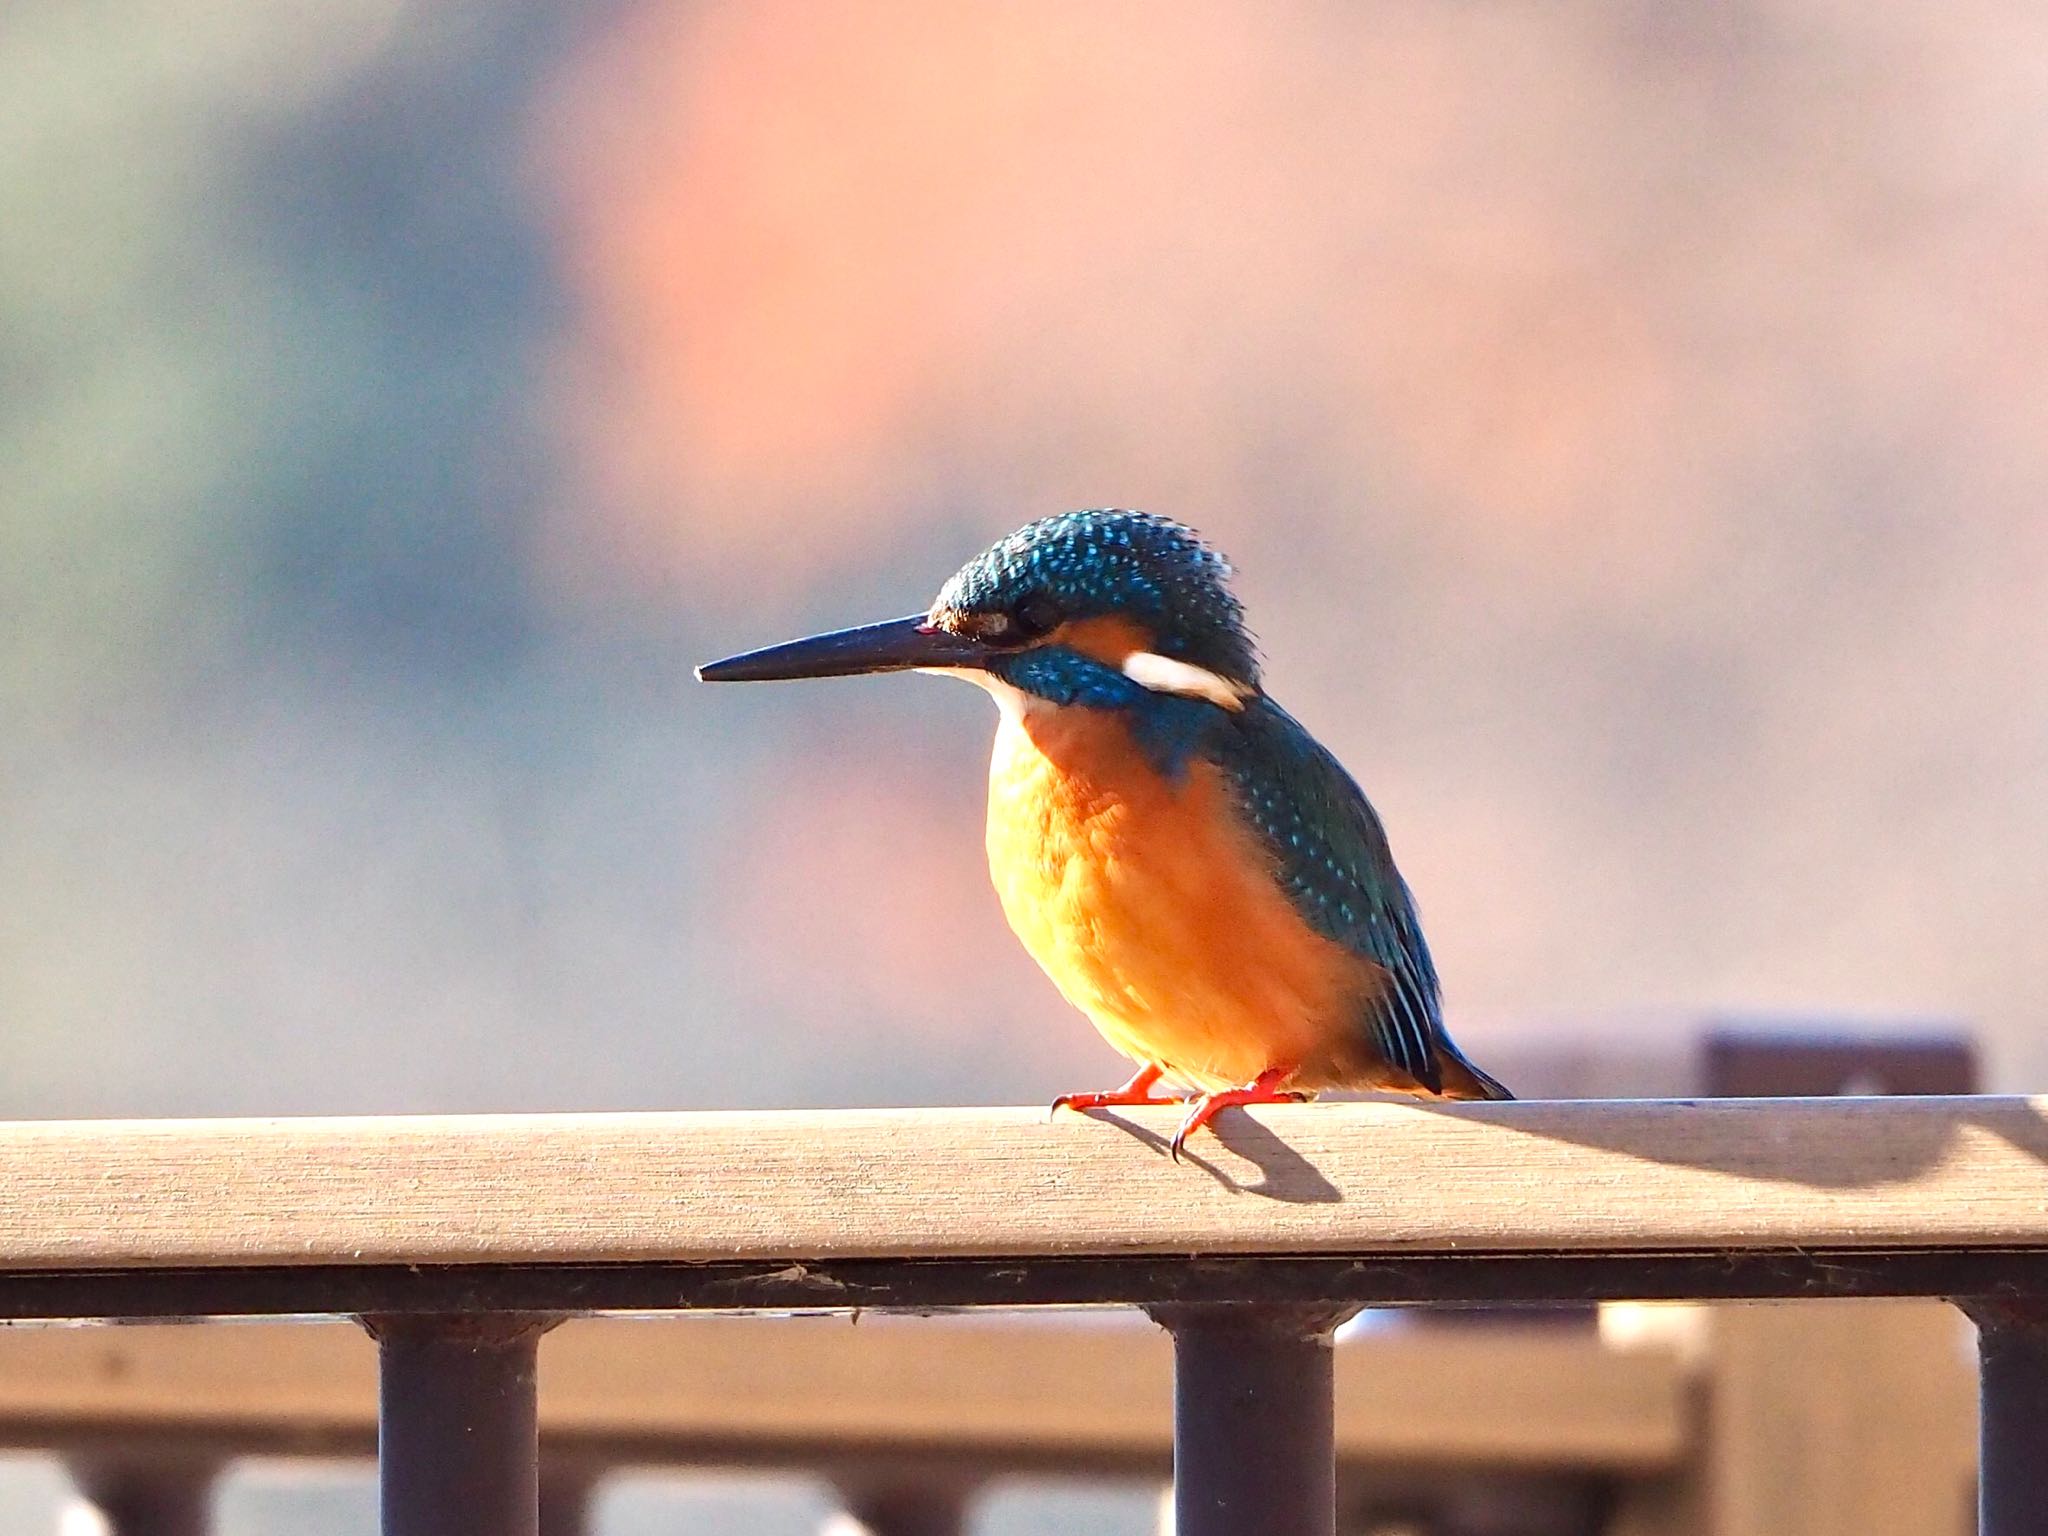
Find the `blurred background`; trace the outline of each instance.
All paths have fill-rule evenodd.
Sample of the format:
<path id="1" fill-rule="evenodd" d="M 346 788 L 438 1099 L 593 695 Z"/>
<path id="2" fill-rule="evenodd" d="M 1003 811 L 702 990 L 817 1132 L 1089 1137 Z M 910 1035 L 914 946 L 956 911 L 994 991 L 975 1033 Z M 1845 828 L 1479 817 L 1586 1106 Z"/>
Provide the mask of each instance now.
<path id="1" fill-rule="evenodd" d="M 1276 694 L 1350 764 L 1386 817 L 1438 952 L 1454 1023 L 1480 1039 L 1556 1029 L 1627 1045 L 1715 1014 L 1970 1022 L 1998 1089 L 2048 1088 L 2039 988 L 2048 894 L 2048 14 L 2026 0 L 1753 0 L 1681 8 L 1650 0 L 976 4 L 807 0 L 11 1 L 0 34 L 0 1105 L 7 1116 L 1026 1102 L 1121 1075 L 1007 937 L 982 869 L 978 819 L 991 710 L 978 692 L 919 677 L 713 691 L 687 670 L 712 654 L 920 607 L 958 562 L 1029 517 L 1076 506 L 1134 505 L 1196 523 L 1235 558 Z"/>

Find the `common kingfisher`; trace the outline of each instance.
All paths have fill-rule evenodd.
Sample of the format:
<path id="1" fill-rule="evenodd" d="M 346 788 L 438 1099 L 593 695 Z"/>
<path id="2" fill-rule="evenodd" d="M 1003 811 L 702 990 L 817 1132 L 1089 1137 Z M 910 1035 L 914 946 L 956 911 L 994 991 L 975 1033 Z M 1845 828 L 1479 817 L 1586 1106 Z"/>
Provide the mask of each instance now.
<path id="1" fill-rule="evenodd" d="M 1053 1109 L 1193 1101 L 1170 1146 L 1177 1160 L 1188 1136 L 1228 1106 L 1303 1099 L 1322 1089 L 1384 1090 L 1445 1099 L 1508 1099 L 1508 1091 L 1466 1059 L 1444 1030 L 1436 970 L 1378 815 L 1341 764 L 1267 694 L 1227 561 L 1188 527 L 1162 516 L 1115 509 L 1068 512 L 1032 523 L 997 543 L 952 575 L 925 613 L 770 646 L 698 668 L 704 681 L 796 680 L 916 669 L 966 678 L 993 694 L 1002 712 L 991 767 L 986 841 L 993 882 L 1010 926 L 1055 985 L 1138 1070 L 1119 1089 L 1063 1095 Z M 1162 1078 L 1191 1092 L 1160 1092 Z"/>

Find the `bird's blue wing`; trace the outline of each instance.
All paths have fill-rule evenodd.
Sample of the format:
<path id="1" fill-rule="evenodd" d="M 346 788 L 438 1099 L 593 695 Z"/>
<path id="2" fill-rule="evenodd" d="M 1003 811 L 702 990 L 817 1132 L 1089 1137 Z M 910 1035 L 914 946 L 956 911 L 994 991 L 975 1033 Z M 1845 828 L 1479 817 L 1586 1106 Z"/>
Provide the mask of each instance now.
<path id="1" fill-rule="evenodd" d="M 1363 1023 L 1383 1059 L 1434 1093 L 1442 1088 L 1439 982 L 1409 892 L 1394 863 L 1382 823 L 1355 782 L 1338 761 L 1286 712 L 1261 694 L 1207 741 L 1209 753 L 1230 782 L 1247 821 L 1265 845 L 1291 902 L 1313 928 L 1380 968 L 1389 984 L 1369 1002 Z"/>

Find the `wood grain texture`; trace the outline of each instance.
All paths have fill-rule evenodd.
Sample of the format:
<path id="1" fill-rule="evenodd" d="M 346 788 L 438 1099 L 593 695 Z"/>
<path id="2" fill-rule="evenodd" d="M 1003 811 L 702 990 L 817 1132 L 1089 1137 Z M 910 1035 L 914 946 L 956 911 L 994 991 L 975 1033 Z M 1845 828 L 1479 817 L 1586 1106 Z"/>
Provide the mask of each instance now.
<path id="1" fill-rule="evenodd" d="M 1171 1345 L 1156 1326 L 1127 1317 L 1089 1321 L 754 1319 L 578 1320 L 555 1330 L 541 1344 L 540 1397 L 544 1440 L 584 1465 L 680 1463 L 830 1466 L 887 1458 L 1006 1467 L 1165 1472 L 1171 1455 Z M 0 1330 L 0 1447 L 72 1451 L 104 1439 L 136 1452 L 165 1445 L 220 1454 L 365 1455 L 374 1448 L 377 1380 L 374 1348 L 361 1330 L 345 1325 Z M 1611 1350 L 1590 1334 L 1494 1327 L 1483 1330 L 1403 1329 L 1365 1334 L 1337 1349 L 1338 1454 L 1355 1463 L 1649 1472 L 1674 1466 L 1689 1451 L 1691 1376 L 1669 1352 Z"/>
<path id="2" fill-rule="evenodd" d="M 0 1272 L 116 1270 L 173 1266 L 474 1264 L 1160 1254 L 1500 1254 L 1888 1248 L 2048 1248 L 2048 1099 L 1875 1099 L 1537 1103 L 1448 1107 L 1377 1103 L 1323 1104 L 1228 1112 L 1179 1168 L 1161 1154 L 1175 1111 L 1084 1117 L 1015 1109 L 181 1122 L 17 1123 L 0 1127 Z"/>

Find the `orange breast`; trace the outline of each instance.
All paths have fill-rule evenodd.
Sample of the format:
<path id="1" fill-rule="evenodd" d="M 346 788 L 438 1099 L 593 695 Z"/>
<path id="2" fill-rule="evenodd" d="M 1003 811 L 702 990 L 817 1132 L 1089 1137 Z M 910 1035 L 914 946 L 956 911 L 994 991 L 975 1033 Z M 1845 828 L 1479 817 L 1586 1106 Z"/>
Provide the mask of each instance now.
<path id="1" fill-rule="evenodd" d="M 1308 1067 L 1302 1085 L 1313 1086 L 1335 1036 L 1349 1029 L 1361 987 L 1373 985 L 1370 967 L 1309 928 L 1288 902 L 1254 839 L 1240 825 L 1219 771 L 1199 761 L 1176 783 L 1156 773 L 1111 711 L 1048 708 L 1004 716 L 992 765 L 987 842 L 994 883 L 1012 928 L 1059 989 L 1124 1054 L 1205 1090 L 1242 1083 L 1273 1067 Z"/>

